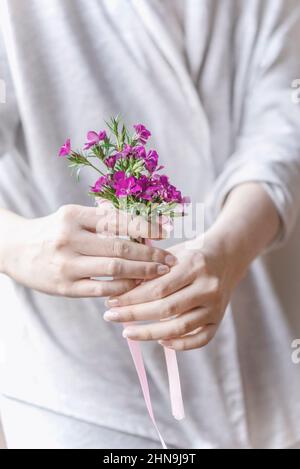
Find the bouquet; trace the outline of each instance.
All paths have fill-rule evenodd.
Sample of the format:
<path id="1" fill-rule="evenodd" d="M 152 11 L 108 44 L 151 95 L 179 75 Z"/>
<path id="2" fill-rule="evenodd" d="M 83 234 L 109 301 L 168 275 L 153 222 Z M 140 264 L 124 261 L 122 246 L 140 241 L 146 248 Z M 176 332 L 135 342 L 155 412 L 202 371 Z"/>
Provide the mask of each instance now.
<path id="1" fill-rule="evenodd" d="M 134 132 L 129 133 L 125 125 L 120 123 L 119 118 L 112 118 L 107 124 L 108 130 L 94 131 L 88 131 L 86 141 L 81 151 L 73 150 L 69 138 L 59 150 L 59 156 L 67 158 L 70 166 L 78 178 L 81 170 L 85 167 L 93 168 L 98 174 L 98 178 L 90 188 L 89 194 L 97 200 L 102 199 L 109 201 L 116 209 L 129 212 L 131 216 L 143 216 L 150 222 L 158 217 L 167 217 L 171 222 L 174 217 L 185 215 L 183 206 L 190 201 L 169 181 L 168 176 L 160 173 L 164 167 L 159 164 L 159 157 L 156 150 L 147 148 L 148 141 L 152 133 L 142 124 L 133 125 Z M 184 414 L 176 355 L 175 351 L 164 347 L 168 371 L 171 403 L 174 417 L 179 420 L 183 418 Z M 156 424 L 153 413 L 146 373 L 139 344 L 127 338 L 128 344 L 136 367 L 149 415 L 155 427 L 163 446 L 166 447 Z M 145 240 L 134 240 L 140 242 L 148 242 Z"/>
<path id="2" fill-rule="evenodd" d="M 108 200 L 118 209 L 126 210 L 135 215 L 141 215 L 149 219 L 159 216 L 167 216 L 171 218 L 184 215 L 184 211 L 178 212 L 178 205 L 183 206 L 188 201 L 175 186 L 171 184 L 168 177 L 159 173 L 163 168 L 158 162 L 158 154 L 154 149 L 147 150 L 146 146 L 151 134 L 143 124 L 133 125 L 135 132 L 131 136 L 124 125 L 120 126 L 119 118 L 113 118 L 107 123 L 111 136 L 104 129 L 99 132 L 91 131 L 87 132 L 87 140 L 82 151 L 76 151 L 72 149 L 70 139 L 60 148 L 59 156 L 67 158 L 71 168 L 75 170 L 78 178 L 82 168 L 86 166 L 91 167 L 100 175 L 89 191 L 91 196 Z"/>

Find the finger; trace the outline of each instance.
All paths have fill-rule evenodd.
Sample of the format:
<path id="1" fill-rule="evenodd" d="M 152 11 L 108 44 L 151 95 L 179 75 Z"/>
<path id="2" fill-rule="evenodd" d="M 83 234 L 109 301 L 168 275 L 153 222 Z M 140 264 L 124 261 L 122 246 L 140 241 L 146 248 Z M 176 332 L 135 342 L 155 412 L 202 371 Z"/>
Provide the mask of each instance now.
<path id="1" fill-rule="evenodd" d="M 97 297 L 106 297 L 116 292 L 124 292 L 134 287 L 136 281 L 132 280 L 108 280 L 104 281 L 89 279 L 84 279 L 72 283 L 64 293 L 64 297 L 65 296 L 76 298 Z"/>
<path id="2" fill-rule="evenodd" d="M 145 303 L 164 298 L 180 290 L 191 283 L 194 278 L 194 272 L 191 270 L 187 270 L 183 276 L 182 273 L 182 265 L 175 265 L 168 274 L 158 279 L 154 279 L 144 283 L 122 295 L 118 297 L 108 299 L 106 303 L 108 307 L 125 306 Z"/>
<path id="3" fill-rule="evenodd" d="M 163 275 L 169 272 L 169 267 L 163 264 L 152 262 L 133 261 L 122 259 L 102 257 L 79 256 L 71 262 L 69 276 L 73 275 L 77 278 L 104 277 L 112 277 L 116 279 L 151 279 L 155 277 Z"/>
<path id="4" fill-rule="evenodd" d="M 153 219 L 150 223 L 142 216 L 133 216 L 129 213 L 125 211 L 120 211 L 120 210 L 104 208 L 105 209 L 98 209 L 98 221 L 96 225 L 96 231 L 99 233 L 107 232 L 117 236 L 128 236 L 132 238 L 157 239 L 168 238 L 169 232 L 164 225 L 158 222 Z"/>
<path id="5" fill-rule="evenodd" d="M 99 219 L 100 218 L 104 216 L 103 211 L 101 208 L 97 207 L 81 207 L 77 207 L 76 219 L 80 226 L 85 229 L 92 232 L 96 232 L 97 226 Z"/>
<path id="6" fill-rule="evenodd" d="M 190 285 L 169 296 L 159 300 L 141 304 L 122 307 L 114 307 L 105 313 L 105 319 L 117 322 L 126 322 L 137 321 L 166 319 L 196 308 L 203 305 L 206 298 L 205 294 L 198 290 L 198 285 Z"/>
<path id="7" fill-rule="evenodd" d="M 100 237 L 93 233 L 85 231 L 81 231 L 72 244 L 74 250 L 80 254 L 90 256 L 123 258 L 124 259 L 147 262 L 148 261 L 152 261 L 158 263 L 163 263 L 171 266 L 176 263 L 176 258 L 171 254 L 161 249 L 144 245 L 139 243 L 118 238 L 106 237 Z"/>
<path id="8" fill-rule="evenodd" d="M 151 340 L 157 340 L 174 338 L 178 338 L 187 334 L 193 331 L 197 328 L 205 326 L 209 321 L 209 310 L 205 308 L 200 308 L 186 313 L 176 318 L 164 321 L 156 322 L 152 324 L 145 324 L 127 327 L 123 330 L 123 336 L 130 339 L 146 341 Z"/>
<path id="9" fill-rule="evenodd" d="M 175 339 L 167 340 L 160 341 L 159 343 L 164 346 L 171 349 L 179 351 L 185 351 L 204 347 L 213 339 L 216 333 L 217 329 L 217 325 L 207 325 L 198 332 L 194 334 L 189 334 L 184 337 Z"/>

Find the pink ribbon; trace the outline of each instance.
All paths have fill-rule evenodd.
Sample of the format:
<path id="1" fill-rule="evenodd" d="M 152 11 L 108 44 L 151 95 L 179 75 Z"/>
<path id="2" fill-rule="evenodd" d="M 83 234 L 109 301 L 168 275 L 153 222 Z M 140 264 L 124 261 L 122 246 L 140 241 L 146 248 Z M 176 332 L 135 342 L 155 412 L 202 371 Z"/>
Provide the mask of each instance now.
<path id="1" fill-rule="evenodd" d="M 127 339 L 128 346 L 130 350 L 134 363 L 138 376 L 143 394 L 148 413 L 155 429 L 157 433 L 163 448 L 167 449 L 165 442 L 158 428 L 155 418 L 153 410 L 149 388 L 148 381 L 143 359 L 141 348 L 139 342 Z"/>
<path id="2" fill-rule="evenodd" d="M 128 346 L 136 369 L 145 402 L 150 418 L 156 431 L 163 448 L 167 450 L 167 446 L 160 432 L 154 416 L 148 381 L 143 359 L 140 343 L 127 338 Z M 165 356 L 167 365 L 172 413 L 175 419 L 180 420 L 184 419 L 184 411 L 178 365 L 175 351 L 164 347 Z M 125 327 L 130 324 L 124 324 Z"/>
<path id="3" fill-rule="evenodd" d="M 172 414 L 176 420 L 182 420 L 184 417 L 184 410 L 178 364 L 175 350 L 163 346 L 167 367 L 170 398 Z M 128 344 L 138 376 L 148 413 L 159 438 L 163 448 L 167 449 L 165 442 L 158 428 L 155 418 L 152 405 L 148 381 L 143 359 L 140 342 L 127 339 Z M 147 239 L 146 244 L 151 245 L 151 241 Z M 130 324 L 124 324 L 125 327 Z"/>
<path id="4" fill-rule="evenodd" d="M 170 397 L 172 413 L 175 419 L 180 420 L 184 419 L 184 410 L 178 365 L 175 351 L 164 346 L 164 351 L 167 367 Z M 167 450 L 167 447 L 157 425 L 154 414 L 150 394 L 148 381 L 143 359 L 140 343 L 127 338 L 128 346 L 134 363 L 141 387 L 146 406 L 151 420 L 156 431 L 163 448 Z M 108 204 L 106 200 L 99 199 L 98 204 L 99 208 L 103 204 Z M 151 240 L 145 240 L 146 245 L 151 245 Z M 124 328 L 131 324 L 123 324 Z"/>

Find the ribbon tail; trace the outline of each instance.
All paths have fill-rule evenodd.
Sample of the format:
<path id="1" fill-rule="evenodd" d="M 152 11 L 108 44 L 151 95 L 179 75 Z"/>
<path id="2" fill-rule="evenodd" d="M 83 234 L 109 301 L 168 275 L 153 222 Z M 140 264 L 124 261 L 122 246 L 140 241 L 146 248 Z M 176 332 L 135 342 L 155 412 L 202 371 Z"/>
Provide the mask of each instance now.
<path id="1" fill-rule="evenodd" d="M 185 417 L 183 401 L 181 388 L 180 377 L 178 367 L 177 359 L 175 350 L 169 349 L 164 346 L 164 350 L 167 367 L 169 386 L 170 398 L 171 404 L 172 414 L 176 420 L 181 420 Z M 150 246 L 153 244 L 149 238 L 145 240 L 146 245 Z"/>
<path id="2" fill-rule="evenodd" d="M 181 386 L 177 359 L 175 350 L 164 347 L 164 350 L 167 367 L 169 383 L 170 398 L 171 404 L 172 414 L 176 420 L 181 420 L 185 417 Z"/>
<path id="3" fill-rule="evenodd" d="M 146 405 L 150 418 L 156 431 L 160 441 L 163 449 L 167 449 L 166 444 L 158 428 L 154 415 L 151 400 L 149 388 L 148 381 L 143 359 L 141 348 L 139 342 L 127 339 L 128 346 L 135 366 L 140 383 Z"/>

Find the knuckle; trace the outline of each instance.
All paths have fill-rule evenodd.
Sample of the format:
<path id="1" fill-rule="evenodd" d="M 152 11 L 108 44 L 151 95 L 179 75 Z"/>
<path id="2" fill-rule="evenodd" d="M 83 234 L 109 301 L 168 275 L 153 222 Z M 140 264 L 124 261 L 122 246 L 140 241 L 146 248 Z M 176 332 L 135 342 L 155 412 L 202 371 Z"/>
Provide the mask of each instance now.
<path id="1" fill-rule="evenodd" d="M 112 253 L 114 257 L 121 257 L 123 252 L 123 246 L 121 241 L 117 239 L 113 239 L 112 242 Z"/>
<path id="2" fill-rule="evenodd" d="M 177 303 L 165 302 L 165 304 L 163 308 L 162 309 L 162 318 L 168 318 L 176 315 L 178 310 Z"/>
<path id="3" fill-rule="evenodd" d="M 100 297 L 106 296 L 105 286 L 99 282 L 97 282 L 99 283 L 92 287 L 92 295 Z"/>
<path id="4" fill-rule="evenodd" d="M 61 257 L 57 263 L 57 271 L 59 278 L 63 279 L 67 278 L 70 270 L 69 261 L 63 257 Z"/>
<path id="5" fill-rule="evenodd" d="M 158 285 L 154 286 L 152 291 L 153 295 L 154 298 L 158 298 L 159 299 L 164 297 L 165 295 L 165 286 L 164 286 L 160 284 Z"/>
<path id="6" fill-rule="evenodd" d="M 108 232 L 108 224 L 105 218 L 103 217 L 99 217 L 98 221 L 97 219 L 96 229 L 96 233 L 101 235 L 102 234 Z"/>
<path id="7" fill-rule="evenodd" d="M 178 305 L 175 301 L 174 303 L 170 303 L 169 308 L 169 315 L 172 316 L 176 316 L 178 313 Z"/>
<path id="8" fill-rule="evenodd" d="M 126 241 L 116 240 L 115 241 L 114 252 L 116 257 L 126 258 L 128 256 L 129 252 L 130 249 L 128 244 Z"/>
<path id="9" fill-rule="evenodd" d="M 157 249 L 153 249 L 149 248 L 150 249 L 149 253 L 151 253 L 151 258 L 153 262 L 158 262 L 162 261 L 164 257 L 161 250 Z"/>
<path id="10" fill-rule="evenodd" d="M 219 303 L 221 299 L 221 283 L 219 279 L 220 278 L 214 277 L 210 279 L 210 281 L 209 290 L 213 297 L 215 301 L 215 302 Z"/>
<path id="11" fill-rule="evenodd" d="M 70 241 L 71 234 L 69 229 L 65 226 L 61 226 L 58 231 L 54 240 L 54 243 L 55 249 L 59 250 L 63 249 L 69 245 Z"/>
<path id="12" fill-rule="evenodd" d="M 121 272 L 121 264 L 120 260 L 115 259 L 111 259 L 113 260 L 110 260 L 107 267 L 107 271 L 108 275 L 113 276 L 119 276 Z"/>
<path id="13" fill-rule="evenodd" d="M 117 296 L 122 295 L 122 297 L 120 300 L 124 305 L 127 304 L 131 304 L 131 303 L 134 299 L 134 294 L 133 297 L 130 293 L 131 290 L 137 286 L 136 282 L 133 280 L 123 280 L 114 291 L 111 295 L 112 296 Z"/>
<path id="14" fill-rule="evenodd" d="M 57 212 L 59 216 L 62 221 L 68 221 L 72 220 L 76 217 L 77 211 L 77 206 L 75 205 L 70 205 L 72 204 L 68 205 L 65 205 L 59 208 Z"/>
<path id="15" fill-rule="evenodd" d="M 214 335 L 208 330 L 209 331 L 204 331 L 201 338 L 199 346 L 202 347 L 204 347 L 210 343 Z"/>
<path id="16" fill-rule="evenodd" d="M 122 257 L 126 257 L 125 258 L 129 257 L 131 249 L 129 243 L 125 241 L 124 240 L 121 244 L 121 253 Z"/>
<path id="17" fill-rule="evenodd" d="M 53 243 L 54 241 L 54 247 L 59 250 L 65 248 L 70 242 L 72 235 L 72 223 L 75 218 L 73 207 L 73 206 L 63 206 L 58 210 L 59 218 L 56 230 L 55 228 Z"/>
<path id="18" fill-rule="evenodd" d="M 126 321 L 131 322 L 136 321 L 137 319 L 134 311 L 132 310 L 127 312 L 126 313 Z"/>
<path id="19" fill-rule="evenodd" d="M 210 310 L 208 316 L 208 322 L 212 324 L 217 324 L 220 320 L 221 308 L 218 304 L 217 306 L 211 309 Z"/>
<path id="20" fill-rule="evenodd" d="M 59 296 L 68 296 L 70 292 L 70 287 L 68 283 L 64 282 L 59 282 L 57 286 L 57 292 Z"/>
<path id="21" fill-rule="evenodd" d="M 153 340 L 153 335 L 151 331 L 152 330 L 146 329 L 144 329 L 141 335 L 142 335 L 142 338 L 147 341 L 152 340 Z"/>
<path id="22" fill-rule="evenodd" d="M 175 332 L 177 336 L 182 336 L 189 332 L 188 322 L 186 321 L 182 321 L 181 323 L 177 325 Z"/>
<path id="23" fill-rule="evenodd" d="M 198 269 L 196 270 L 203 269 L 205 265 L 205 260 L 204 256 L 202 252 L 199 251 L 192 254 L 194 255 L 191 258 L 191 264 L 193 269 Z"/>
<path id="24" fill-rule="evenodd" d="M 188 344 L 186 340 L 179 340 L 176 344 L 176 350 L 181 351 L 189 350 L 188 349 Z"/>
<path id="25" fill-rule="evenodd" d="M 157 264 L 145 263 L 144 267 L 143 268 L 143 273 L 145 277 L 145 278 L 149 278 L 154 277 L 157 275 L 157 269 L 158 265 Z"/>

